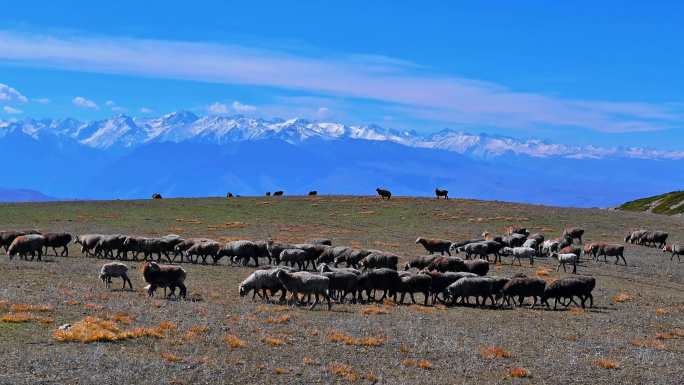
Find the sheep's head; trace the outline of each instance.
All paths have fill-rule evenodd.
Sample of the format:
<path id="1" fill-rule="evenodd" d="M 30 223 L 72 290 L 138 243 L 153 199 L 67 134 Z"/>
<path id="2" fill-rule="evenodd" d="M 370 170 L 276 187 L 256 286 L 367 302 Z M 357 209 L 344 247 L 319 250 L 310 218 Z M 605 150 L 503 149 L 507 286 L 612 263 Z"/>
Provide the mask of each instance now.
<path id="1" fill-rule="evenodd" d="M 416 239 L 415 243 L 418 244 L 422 243 L 425 240 L 421 237 L 420 237 Z"/>
<path id="2" fill-rule="evenodd" d="M 670 245 L 665 245 L 662 249 L 663 252 L 671 252 L 672 250 L 672 246 Z"/>
<path id="3" fill-rule="evenodd" d="M 106 280 L 106 275 L 102 273 L 101 274 L 100 272 L 99 277 L 103 282 Z"/>
<path id="4" fill-rule="evenodd" d="M 513 254 L 513 249 L 509 247 L 503 247 L 500 252 L 500 254 L 505 255 L 509 255 Z"/>
<path id="5" fill-rule="evenodd" d="M 243 297 L 248 293 L 248 290 L 243 283 L 239 287 L 239 294 L 242 298 Z"/>

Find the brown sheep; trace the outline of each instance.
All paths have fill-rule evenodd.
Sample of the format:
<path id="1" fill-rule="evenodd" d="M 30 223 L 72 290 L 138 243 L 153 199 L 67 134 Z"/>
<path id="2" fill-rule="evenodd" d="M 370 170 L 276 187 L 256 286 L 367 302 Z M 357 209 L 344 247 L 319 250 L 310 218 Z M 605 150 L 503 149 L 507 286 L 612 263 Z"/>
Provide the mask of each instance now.
<path id="1" fill-rule="evenodd" d="M 579 240 L 579 243 L 582 244 L 582 237 L 585 231 L 584 229 L 577 227 L 575 227 L 565 228 L 562 234 L 563 239 L 564 238 L 570 238 L 573 242 L 575 239 Z"/>
<path id="2" fill-rule="evenodd" d="M 44 240 L 45 238 L 44 245 L 45 250 L 44 254 L 47 255 L 48 248 L 52 248 L 56 256 L 58 255 L 56 248 L 61 247 L 62 249 L 60 255 L 63 257 L 68 257 L 68 245 L 72 239 L 72 235 L 68 233 L 47 233 L 43 234 Z"/>
<path id="3" fill-rule="evenodd" d="M 435 188 L 435 191 L 436 199 L 439 199 L 440 197 L 444 197 L 445 201 L 449 199 L 448 194 L 448 190 Z"/>
<path id="4" fill-rule="evenodd" d="M 180 297 L 185 298 L 187 293 L 186 287 L 184 284 L 186 277 L 186 273 L 184 269 L 178 266 L 172 265 L 161 265 L 155 262 L 146 262 L 142 267 L 142 271 L 144 279 L 149 285 L 147 289 L 150 297 L 154 295 L 154 291 L 159 287 L 168 287 L 172 290 L 170 295 L 175 295 L 175 289 L 176 287 L 180 288 Z"/>
<path id="5" fill-rule="evenodd" d="M 433 239 L 418 237 L 415 242 L 416 244 L 420 244 L 427 250 L 429 254 L 436 252 L 438 252 L 443 255 L 446 253 L 451 257 L 450 248 L 453 243 L 447 240 Z"/>
<path id="6" fill-rule="evenodd" d="M 8 248 L 7 254 L 10 260 L 16 255 L 18 255 L 24 259 L 30 253 L 32 261 L 37 253 L 38 261 L 41 261 L 44 239 L 42 235 L 32 234 L 17 236 Z"/>
<path id="7" fill-rule="evenodd" d="M 390 200 L 392 194 L 389 190 L 385 189 L 377 188 L 376 189 L 377 194 L 382 198 L 380 199 L 385 199 Z"/>

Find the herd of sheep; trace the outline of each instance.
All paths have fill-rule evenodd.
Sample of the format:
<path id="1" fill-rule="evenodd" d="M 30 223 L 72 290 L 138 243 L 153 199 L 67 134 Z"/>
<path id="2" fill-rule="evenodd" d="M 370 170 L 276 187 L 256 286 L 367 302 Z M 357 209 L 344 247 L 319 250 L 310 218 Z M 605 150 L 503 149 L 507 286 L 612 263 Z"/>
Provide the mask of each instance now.
<path id="1" fill-rule="evenodd" d="M 477 305 L 522 305 L 526 298 L 531 298 L 531 308 L 540 303 L 549 306 L 548 299 L 554 299 L 554 310 L 558 303 L 566 307 L 573 303 L 584 306 L 587 300 L 593 306 L 592 291 L 597 283 L 593 277 L 578 275 L 563 278 L 548 284 L 542 279 L 518 274 L 509 278 L 488 276 L 491 255 L 497 263 L 504 256 L 511 256 L 511 264 L 526 259 L 533 265 L 537 257 L 552 257 L 558 261 L 557 271 L 571 264 L 575 274 L 582 255 L 598 261 L 600 256 L 616 258 L 616 265 L 620 259 L 626 264 L 623 245 L 604 243 L 587 243 L 582 246 L 583 228 L 567 228 L 559 239 L 546 240 L 543 234 L 530 234 L 525 228 L 509 228 L 506 235 L 496 236 L 486 231 L 479 238 L 458 242 L 420 237 L 415 240 L 430 254 L 409 259 L 399 270 L 399 256 L 389 252 L 332 245 L 329 239 L 318 239 L 302 244 L 279 243 L 272 240 L 260 241 L 241 240 L 222 243 L 206 238 L 184 238 L 173 234 L 155 238 L 121 235 L 87 234 L 76 236 L 66 233 L 41 233 L 35 230 L 0 232 L 0 246 L 4 247 L 10 260 L 15 256 L 39 260 L 51 248 L 55 256 L 68 256 L 68 247 L 71 242 L 80 245 L 83 256 L 134 261 L 142 254 L 144 262 L 141 271 L 151 297 L 157 288 L 170 289 L 172 295 L 180 288 L 179 297 L 186 297 L 186 271 L 174 262 L 207 263 L 208 257 L 214 265 L 225 257 L 233 264 L 247 265 L 252 262 L 258 268 L 239 285 L 239 295 L 244 296 L 251 292 L 254 300 L 257 295 L 265 300 L 280 293 L 279 302 L 285 302 L 290 292 L 290 302 L 311 304 L 311 309 L 324 299 L 331 308 L 333 302 L 375 302 L 390 297 L 397 303 L 403 303 L 407 294 L 415 304 L 415 294 L 422 294 L 424 305 L 440 303 L 451 305 L 470 302 L 473 297 Z M 656 247 L 679 257 L 683 247 L 666 243 L 668 233 L 637 230 L 627 235 L 625 242 Z M 120 278 L 132 289 L 126 264 L 114 261 L 103 265 L 98 276 L 107 287 L 113 278 Z M 455 256 L 464 253 L 465 259 Z M 170 264 L 162 264 L 163 257 Z"/>

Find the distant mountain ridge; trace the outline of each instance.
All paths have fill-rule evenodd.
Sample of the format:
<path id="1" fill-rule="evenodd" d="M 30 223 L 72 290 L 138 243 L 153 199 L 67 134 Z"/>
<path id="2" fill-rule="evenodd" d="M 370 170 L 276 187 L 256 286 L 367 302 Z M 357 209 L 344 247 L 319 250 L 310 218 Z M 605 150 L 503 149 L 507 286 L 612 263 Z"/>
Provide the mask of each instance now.
<path id="1" fill-rule="evenodd" d="M 618 207 L 619 210 L 642 212 L 649 212 L 667 215 L 680 215 L 684 214 L 684 191 L 674 191 L 627 202 Z"/>
<path id="2" fill-rule="evenodd" d="M 55 199 L 40 192 L 28 189 L 16 189 L 0 188 L 0 202 L 33 202 L 48 201 Z"/>
<path id="3" fill-rule="evenodd" d="M 602 159 L 612 157 L 620 157 L 640 159 L 684 159 L 684 151 L 666 151 L 637 147 L 608 147 L 556 144 L 537 139 L 522 140 L 501 136 L 471 134 L 447 129 L 433 134 L 421 135 L 414 131 L 389 129 L 376 125 L 346 125 L 341 123 L 308 121 L 303 119 L 268 119 L 246 117 L 241 115 L 229 116 L 199 116 L 187 111 L 180 111 L 153 118 L 135 118 L 121 114 L 108 119 L 83 122 L 70 118 L 37 120 L 29 119 L 12 122 L 0 122 L 0 138 L 14 132 L 20 132 L 37 140 L 48 138 L 68 138 L 88 147 L 98 149 L 132 149 L 149 143 L 168 142 L 178 143 L 188 141 L 221 144 L 244 141 L 273 139 L 295 144 L 315 138 L 327 140 L 362 140 L 387 141 L 411 147 L 440 149 L 476 157 L 494 157 L 510 154 L 530 156 L 541 158 L 554 157 Z"/>

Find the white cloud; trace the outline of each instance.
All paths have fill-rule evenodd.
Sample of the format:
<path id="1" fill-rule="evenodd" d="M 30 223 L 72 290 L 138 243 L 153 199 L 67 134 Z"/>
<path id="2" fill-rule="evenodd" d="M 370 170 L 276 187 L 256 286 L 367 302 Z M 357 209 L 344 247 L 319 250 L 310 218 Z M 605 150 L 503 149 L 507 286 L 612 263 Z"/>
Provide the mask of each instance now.
<path id="1" fill-rule="evenodd" d="M 125 112 L 126 110 L 127 109 L 119 106 L 112 106 L 111 109 L 114 112 Z"/>
<path id="2" fill-rule="evenodd" d="M 331 112 L 329 108 L 325 107 L 319 107 L 317 111 L 317 116 L 318 118 L 323 119 L 329 117 L 331 114 Z"/>
<path id="3" fill-rule="evenodd" d="M 210 113 L 219 115 L 220 114 L 228 114 L 229 112 L 229 108 L 226 104 L 218 103 L 220 102 L 215 102 L 207 107 L 207 109 Z"/>
<path id="4" fill-rule="evenodd" d="M 94 109 L 96 110 L 99 109 L 98 105 L 93 101 L 80 96 L 77 96 L 72 99 L 72 103 L 79 108 Z"/>
<path id="5" fill-rule="evenodd" d="M 368 55 L 333 55 L 323 58 L 233 45 L 135 39 L 62 37 L 30 35 L 0 31 L 0 58 L 36 66 L 113 74 L 126 74 L 227 84 L 238 84 L 273 87 L 308 92 L 322 95 L 380 102 L 399 109 L 415 118 L 423 118 L 451 124 L 488 125 L 507 128 L 578 127 L 607 132 L 649 131 L 680 127 L 684 122 L 684 106 L 673 103 L 613 102 L 594 100 L 563 98 L 550 94 L 516 91 L 499 84 L 451 75 L 436 74 L 421 66 L 398 59 Z M 240 112 L 254 111 L 238 110 L 243 105 L 236 103 L 231 107 Z"/>
<path id="6" fill-rule="evenodd" d="M 148 114 L 154 112 L 152 109 L 145 107 L 141 107 L 139 111 L 142 113 Z"/>
<path id="7" fill-rule="evenodd" d="M 28 102 L 28 98 L 23 95 L 16 89 L 4 84 L 0 83 L 0 102 L 7 103 L 24 103 Z"/>
<path id="8" fill-rule="evenodd" d="M 35 98 L 31 101 L 41 104 L 48 104 L 52 101 L 48 98 Z"/>
<path id="9" fill-rule="evenodd" d="M 257 109 L 254 105 L 243 104 L 238 101 L 234 101 L 232 104 L 232 107 L 236 112 L 241 113 L 252 112 L 256 110 Z"/>
<path id="10" fill-rule="evenodd" d="M 23 113 L 23 111 L 19 109 L 11 107 L 12 106 L 4 106 L 3 109 L 4 112 L 8 114 L 19 114 Z"/>
<path id="11" fill-rule="evenodd" d="M 115 102 L 111 100 L 107 100 L 105 103 L 106 106 L 111 107 L 117 106 Z"/>

